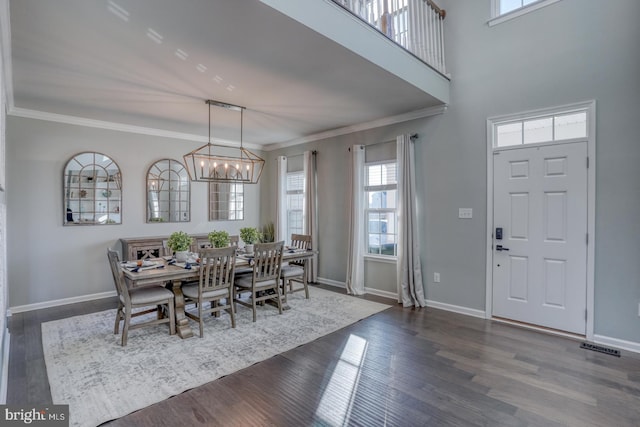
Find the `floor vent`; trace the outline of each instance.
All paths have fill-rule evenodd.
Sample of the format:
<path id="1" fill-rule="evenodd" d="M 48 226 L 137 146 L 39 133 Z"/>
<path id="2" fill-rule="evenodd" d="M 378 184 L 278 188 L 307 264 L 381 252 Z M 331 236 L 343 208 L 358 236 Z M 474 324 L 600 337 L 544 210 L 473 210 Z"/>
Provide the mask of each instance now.
<path id="1" fill-rule="evenodd" d="M 618 357 L 621 357 L 620 351 L 618 350 L 602 346 L 588 343 L 586 342 L 582 342 L 580 346 L 582 348 L 591 350 L 607 354 Z"/>

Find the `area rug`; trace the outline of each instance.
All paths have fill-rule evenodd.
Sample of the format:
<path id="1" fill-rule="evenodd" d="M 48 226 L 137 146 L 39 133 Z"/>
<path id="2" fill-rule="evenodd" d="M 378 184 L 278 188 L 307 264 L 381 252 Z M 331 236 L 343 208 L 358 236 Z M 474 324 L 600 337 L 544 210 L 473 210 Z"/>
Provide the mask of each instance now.
<path id="1" fill-rule="evenodd" d="M 289 309 L 279 316 L 277 308 L 271 306 L 259 307 L 257 322 L 253 324 L 251 310 L 238 304 L 235 329 L 230 329 L 230 320 L 225 312 L 220 318 L 210 317 L 205 321 L 204 338 L 198 338 L 198 323 L 189 320 L 195 336 L 184 340 L 175 335 L 170 337 L 167 324 L 147 327 L 130 331 L 126 348 L 120 346 L 120 336 L 113 333 L 116 309 L 42 323 L 42 338 L 44 354 L 53 403 L 70 405 L 70 426 L 95 426 L 176 395 L 328 334 L 385 309 L 389 306 L 310 286 L 310 299 L 304 299 L 304 293 L 298 292 L 288 296 Z"/>

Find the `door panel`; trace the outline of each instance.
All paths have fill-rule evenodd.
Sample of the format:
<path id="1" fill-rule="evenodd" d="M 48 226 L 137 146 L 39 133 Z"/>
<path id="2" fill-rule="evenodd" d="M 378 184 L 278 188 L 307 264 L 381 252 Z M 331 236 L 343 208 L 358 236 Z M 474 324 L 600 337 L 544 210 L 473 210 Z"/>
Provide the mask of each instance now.
<path id="1" fill-rule="evenodd" d="M 494 227 L 503 227 L 503 240 L 494 240 L 493 273 L 493 315 L 542 326 L 581 334 L 585 334 L 587 231 L 587 142 L 572 143 L 505 150 L 494 153 Z"/>

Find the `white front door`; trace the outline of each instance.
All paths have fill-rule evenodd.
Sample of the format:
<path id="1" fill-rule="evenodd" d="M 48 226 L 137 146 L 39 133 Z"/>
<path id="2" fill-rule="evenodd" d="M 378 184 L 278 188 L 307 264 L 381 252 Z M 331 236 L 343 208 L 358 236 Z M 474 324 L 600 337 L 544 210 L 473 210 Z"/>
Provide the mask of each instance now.
<path id="1" fill-rule="evenodd" d="M 571 143 L 494 151 L 493 262 L 493 316 L 505 318 L 583 335 L 586 334 L 587 244 L 587 142 Z M 497 228 L 502 228 L 502 240 L 497 239 Z"/>

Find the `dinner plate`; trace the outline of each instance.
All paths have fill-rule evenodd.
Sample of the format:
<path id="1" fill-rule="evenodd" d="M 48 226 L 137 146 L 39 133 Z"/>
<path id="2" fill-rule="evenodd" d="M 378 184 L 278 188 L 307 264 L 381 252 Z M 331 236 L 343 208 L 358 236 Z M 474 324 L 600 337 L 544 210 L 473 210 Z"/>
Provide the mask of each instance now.
<path id="1" fill-rule="evenodd" d="M 123 264 L 125 268 L 134 268 L 138 266 L 137 264 L 138 263 L 134 261 L 132 262 L 127 262 Z M 155 262 L 144 260 L 141 266 L 142 267 L 149 267 L 154 266 L 157 264 Z"/>

